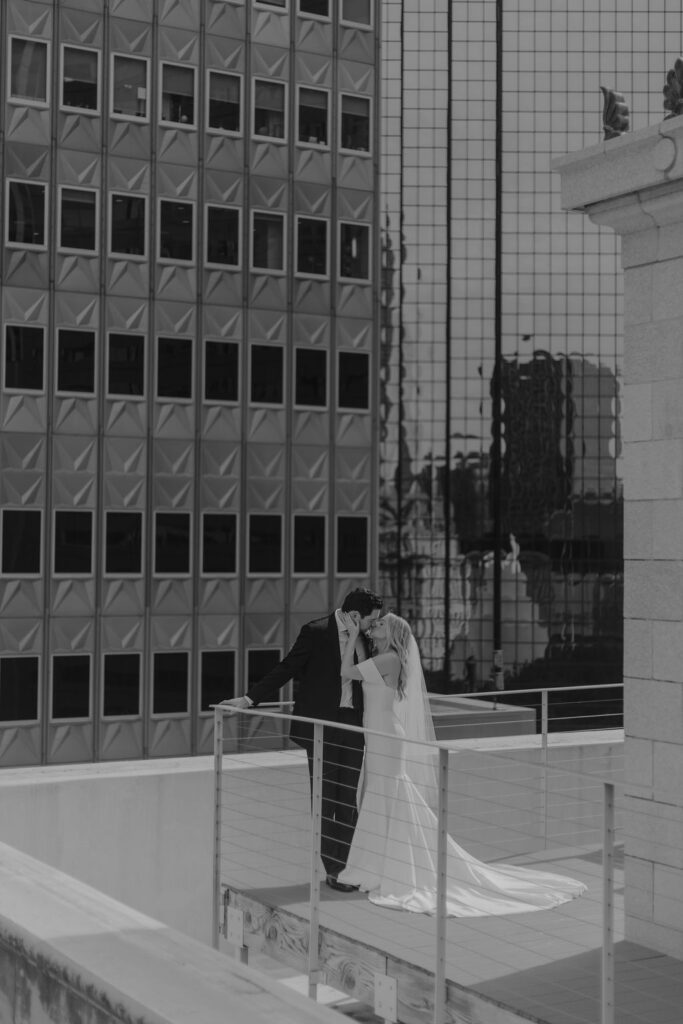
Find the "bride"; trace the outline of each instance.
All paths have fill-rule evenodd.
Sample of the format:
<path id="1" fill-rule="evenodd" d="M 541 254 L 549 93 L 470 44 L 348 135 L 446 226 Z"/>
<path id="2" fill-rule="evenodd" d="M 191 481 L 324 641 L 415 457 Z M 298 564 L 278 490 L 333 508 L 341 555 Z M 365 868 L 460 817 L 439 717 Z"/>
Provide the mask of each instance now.
<path id="1" fill-rule="evenodd" d="M 380 736 L 367 732 L 363 776 L 359 790 L 359 815 L 345 869 L 338 875 L 338 881 L 368 893 L 371 903 L 421 913 L 435 913 L 437 880 L 436 748 L 428 745 L 435 737 L 417 644 L 406 621 L 392 612 L 377 620 L 368 633 L 374 644 L 374 656 L 354 666 L 353 655 L 359 627 L 352 612 L 345 616 L 350 634 L 342 662 L 341 677 L 362 680 L 365 728 L 389 735 Z M 585 892 L 586 886 L 578 880 L 512 865 L 488 865 L 476 859 L 448 836 L 447 914 L 458 917 L 507 914 L 551 908 Z M 423 743 L 404 742 L 413 739 Z"/>

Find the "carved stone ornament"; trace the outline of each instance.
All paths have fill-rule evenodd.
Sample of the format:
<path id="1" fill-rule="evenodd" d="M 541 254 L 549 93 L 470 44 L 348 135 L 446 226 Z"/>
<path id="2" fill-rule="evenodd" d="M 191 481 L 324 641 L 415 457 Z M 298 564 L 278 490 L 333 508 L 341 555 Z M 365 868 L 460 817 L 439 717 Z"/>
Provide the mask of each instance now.
<path id="1" fill-rule="evenodd" d="M 629 130 L 629 110 L 622 93 L 600 86 L 603 96 L 603 113 L 602 117 L 605 140 L 619 137 Z"/>
<path id="2" fill-rule="evenodd" d="M 680 57 L 676 59 L 673 68 L 668 71 L 666 79 L 666 83 L 663 89 L 664 100 L 663 107 L 670 112 L 665 115 L 665 119 L 676 116 L 683 113 L 683 59 Z"/>

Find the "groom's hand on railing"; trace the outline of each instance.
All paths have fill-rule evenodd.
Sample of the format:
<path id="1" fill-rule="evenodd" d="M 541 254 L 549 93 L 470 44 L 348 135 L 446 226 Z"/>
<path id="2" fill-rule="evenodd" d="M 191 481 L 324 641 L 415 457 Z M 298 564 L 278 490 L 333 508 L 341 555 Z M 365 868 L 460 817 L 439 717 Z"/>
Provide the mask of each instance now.
<path id="1" fill-rule="evenodd" d="M 224 700 L 220 702 L 219 706 L 231 706 L 237 709 L 247 709 L 253 706 L 253 702 L 247 697 L 245 695 Z"/>

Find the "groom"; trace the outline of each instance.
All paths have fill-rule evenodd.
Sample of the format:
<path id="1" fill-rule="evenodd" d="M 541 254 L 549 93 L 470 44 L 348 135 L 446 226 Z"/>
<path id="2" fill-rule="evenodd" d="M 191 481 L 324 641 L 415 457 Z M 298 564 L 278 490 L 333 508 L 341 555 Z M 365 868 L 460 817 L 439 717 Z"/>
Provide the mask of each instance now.
<path id="1" fill-rule="evenodd" d="M 360 588 L 349 592 L 341 607 L 328 616 L 306 623 L 285 658 L 249 689 L 246 695 L 221 702 L 245 709 L 276 698 L 278 692 L 290 679 L 294 680 L 294 702 L 293 715 L 347 725 L 362 726 L 362 690 L 359 683 L 348 681 L 343 685 L 340 672 L 342 655 L 348 641 L 348 631 L 345 627 L 342 613 L 350 613 L 359 624 L 361 632 L 356 645 L 357 661 L 367 657 L 363 634 L 379 616 L 383 603 L 380 597 L 368 589 Z M 337 876 L 345 866 L 357 817 L 356 794 L 364 751 L 364 734 L 328 725 L 324 727 L 323 750 L 322 819 L 321 857 L 326 871 L 328 886 L 342 891 L 350 891 L 356 887 L 337 882 Z M 293 719 L 290 730 L 291 740 L 306 750 L 311 781 L 313 774 L 313 725 Z"/>

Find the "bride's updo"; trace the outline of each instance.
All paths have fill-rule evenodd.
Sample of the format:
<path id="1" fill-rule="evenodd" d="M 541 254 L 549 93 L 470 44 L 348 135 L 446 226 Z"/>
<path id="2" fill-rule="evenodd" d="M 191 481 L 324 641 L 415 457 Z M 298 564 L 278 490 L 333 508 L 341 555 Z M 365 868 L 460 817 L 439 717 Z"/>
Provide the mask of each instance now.
<path id="1" fill-rule="evenodd" d="M 397 689 L 399 699 L 403 699 L 405 695 L 406 676 L 409 648 L 412 632 L 407 620 L 389 611 L 383 618 L 387 625 L 387 639 L 389 648 L 398 654 L 400 661 L 401 667 Z"/>

